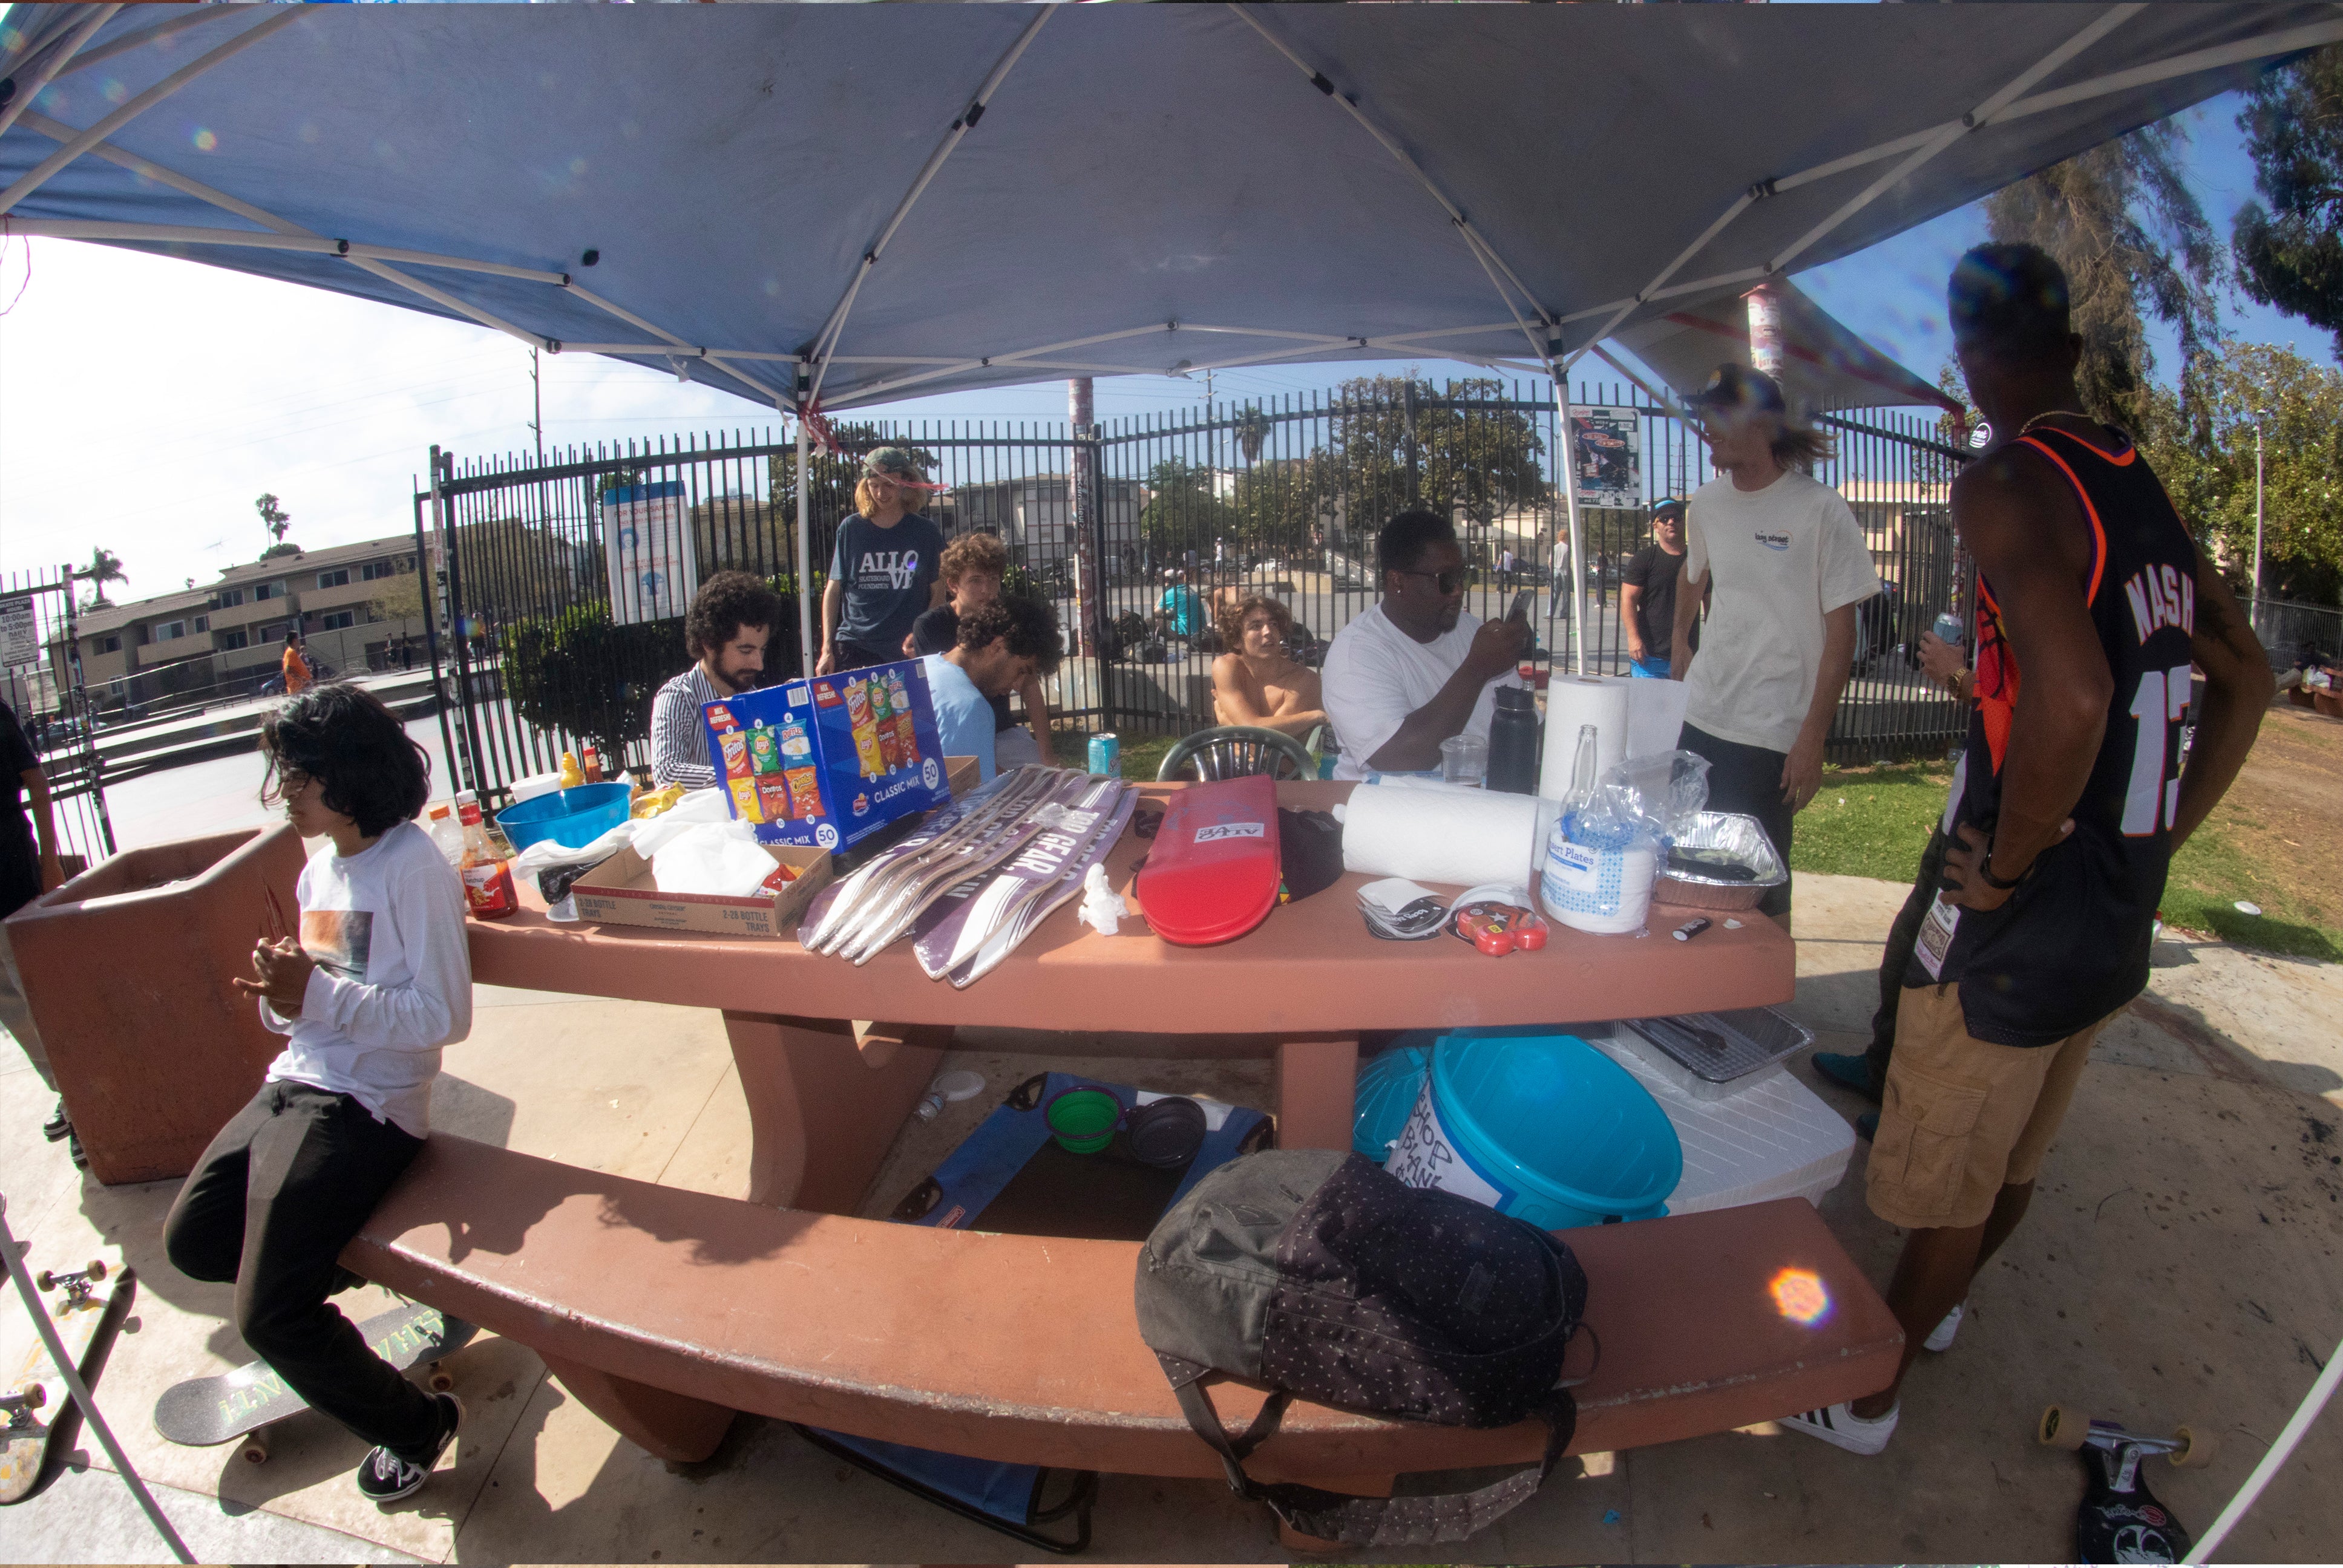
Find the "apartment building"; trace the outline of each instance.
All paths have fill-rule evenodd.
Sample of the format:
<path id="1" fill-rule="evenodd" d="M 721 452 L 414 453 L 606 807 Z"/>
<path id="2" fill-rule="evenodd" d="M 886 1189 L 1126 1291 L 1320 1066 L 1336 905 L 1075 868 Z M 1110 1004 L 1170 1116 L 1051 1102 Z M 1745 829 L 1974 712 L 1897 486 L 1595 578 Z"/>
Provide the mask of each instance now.
<path id="1" fill-rule="evenodd" d="M 85 686 L 100 701 L 144 703 L 166 696 L 224 686 L 257 685 L 279 666 L 286 631 L 298 628 L 314 656 L 345 674 L 384 668 L 396 662 L 400 643 L 410 642 L 421 658 L 425 627 L 420 616 L 385 615 L 383 600 L 415 600 L 410 580 L 418 565 L 412 534 L 290 554 L 227 568 L 208 585 L 80 614 L 75 628 Z"/>

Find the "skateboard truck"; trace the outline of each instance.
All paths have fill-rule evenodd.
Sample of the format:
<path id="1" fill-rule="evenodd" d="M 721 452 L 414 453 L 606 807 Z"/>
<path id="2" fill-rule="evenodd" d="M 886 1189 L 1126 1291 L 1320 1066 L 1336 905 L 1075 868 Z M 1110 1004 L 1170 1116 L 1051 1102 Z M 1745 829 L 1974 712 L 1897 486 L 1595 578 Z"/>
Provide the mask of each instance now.
<path id="1" fill-rule="evenodd" d="M 2187 1555 L 2191 1540 L 2177 1520 L 2153 1495 L 2139 1471 L 2143 1458 L 2163 1455 L 2177 1468 L 2201 1468 L 2211 1463 L 2216 1450 L 2213 1436 L 2182 1424 L 2170 1437 L 2135 1432 L 2111 1421 L 2091 1419 L 2074 1408 L 2053 1403 L 2045 1410 L 2037 1427 L 2037 1442 L 2077 1452 L 2087 1473 L 2087 1491 L 2077 1513 L 2076 1556 L 2080 1562 L 2177 1563 Z"/>
<path id="2" fill-rule="evenodd" d="M 66 1292 L 66 1307 L 76 1307 L 90 1299 L 93 1286 L 104 1281 L 109 1271 L 102 1260 L 92 1260 L 82 1271 L 60 1273 L 45 1270 L 36 1276 L 35 1284 L 44 1293 L 63 1287 Z"/>
<path id="3" fill-rule="evenodd" d="M 35 1424 L 33 1412 L 45 1406 L 47 1394 L 45 1385 L 35 1382 L 16 1392 L 0 1394 L 0 1413 L 5 1413 L 6 1420 L 3 1430 L 24 1432 L 31 1430 Z"/>

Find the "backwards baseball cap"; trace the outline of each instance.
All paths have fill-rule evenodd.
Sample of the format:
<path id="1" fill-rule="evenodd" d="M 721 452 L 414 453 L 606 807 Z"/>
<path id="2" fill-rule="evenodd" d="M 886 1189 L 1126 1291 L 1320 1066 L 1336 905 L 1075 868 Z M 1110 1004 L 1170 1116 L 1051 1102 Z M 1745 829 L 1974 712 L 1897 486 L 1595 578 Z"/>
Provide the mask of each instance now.
<path id="1" fill-rule="evenodd" d="M 1780 385 L 1767 374 L 1733 362 L 1721 364 L 1704 387 L 1685 400 L 1689 407 L 1731 408 L 1778 414 L 1786 414 L 1786 404 Z"/>
<path id="2" fill-rule="evenodd" d="M 915 479 L 922 477 L 921 469 L 910 453 L 901 447 L 886 446 L 871 450 L 862 461 L 866 474 L 906 477 Z"/>
<path id="3" fill-rule="evenodd" d="M 1664 515 L 1674 514 L 1681 518 L 1686 513 L 1687 504 L 1685 498 L 1679 497 L 1669 497 L 1659 501 L 1651 508 L 1650 516 L 1654 521 Z"/>

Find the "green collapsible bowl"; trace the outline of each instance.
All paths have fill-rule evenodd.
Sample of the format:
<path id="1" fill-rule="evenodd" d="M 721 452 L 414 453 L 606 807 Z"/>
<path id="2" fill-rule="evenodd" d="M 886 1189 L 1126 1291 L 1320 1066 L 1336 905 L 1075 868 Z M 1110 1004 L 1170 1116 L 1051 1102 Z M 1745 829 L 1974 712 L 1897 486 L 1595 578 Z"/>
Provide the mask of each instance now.
<path id="1" fill-rule="evenodd" d="M 1109 1146 L 1123 1113 L 1120 1100 L 1109 1091 L 1080 1085 L 1054 1095 L 1044 1108 L 1045 1121 L 1059 1145 L 1072 1153 L 1099 1153 Z"/>

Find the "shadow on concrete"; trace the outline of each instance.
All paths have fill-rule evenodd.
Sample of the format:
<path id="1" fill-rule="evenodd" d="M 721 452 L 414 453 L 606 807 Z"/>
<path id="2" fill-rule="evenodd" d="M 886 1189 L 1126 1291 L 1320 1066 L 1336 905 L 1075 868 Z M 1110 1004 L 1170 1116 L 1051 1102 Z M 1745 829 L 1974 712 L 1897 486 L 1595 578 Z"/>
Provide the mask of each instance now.
<path id="1" fill-rule="evenodd" d="M 433 1131 L 451 1133 L 498 1148 L 508 1147 L 516 1110 L 515 1102 L 508 1098 L 442 1070 L 432 1085 L 430 1122 Z"/>
<path id="2" fill-rule="evenodd" d="M 2236 1081 L 2273 1082 L 2313 1096 L 2324 1096 L 2343 1088 L 2343 1076 L 2323 1063 L 2269 1059 L 2253 1052 L 2211 1023 L 2200 1009 L 2151 993 L 2144 993 L 2129 1004 L 2129 1011 L 2187 1043 L 2214 1076 Z"/>

